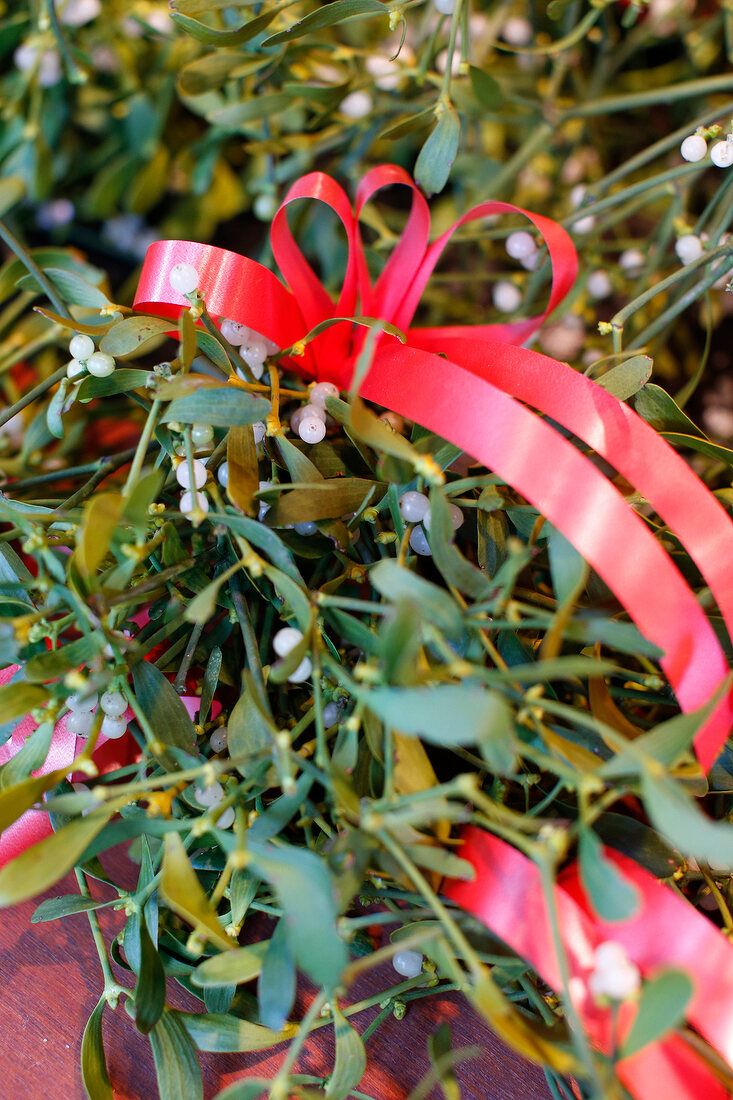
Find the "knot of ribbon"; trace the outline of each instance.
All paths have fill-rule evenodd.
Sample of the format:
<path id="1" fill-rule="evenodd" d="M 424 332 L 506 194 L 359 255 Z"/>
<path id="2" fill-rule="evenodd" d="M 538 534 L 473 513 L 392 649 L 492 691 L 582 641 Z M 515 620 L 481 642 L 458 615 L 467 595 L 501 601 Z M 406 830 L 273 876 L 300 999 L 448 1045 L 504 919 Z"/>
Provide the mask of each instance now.
<path id="1" fill-rule="evenodd" d="M 286 349 L 325 320 L 353 316 L 356 308 L 407 333 L 405 345 L 390 336 L 379 342 L 360 395 L 417 422 L 470 453 L 518 491 L 569 540 L 614 593 L 643 634 L 663 651 L 662 666 L 684 712 L 700 708 L 713 697 L 727 674 L 726 658 L 713 628 L 676 564 L 612 482 L 556 424 L 598 454 L 646 499 L 687 550 L 711 589 L 729 631 L 733 635 L 733 526 L 724 509 L 684 461 L 632 408 L 566 364 L 521 346 L 571 289 L 576 274 L 577 254 L 567 233 L 550 219 L 503 202 L 478 204 L 430 244 L 428 204 L 408 175 L 396 165 L 374 167 L 359 184 L 353 209 L 343 189 L 330 177 L 317 171 L 294 182 L 274 218 L 271 230 L 272 251 L 287 285 L 262 265 L 225 249 L 189 241 L 159 241 L 149 247 L 142 269 L 134 308 L 174 319 L 190 304 L 168 282 L 171 267 L 183 261 L 196 267 L 209 314 L 241 322 Z M 546 310 L 538 316 L 506 324 L 413 328 L 409 327 L 430 276 L 456 229 L 472 221 L 501 213 L 523 213 L 543 235 L 552 265 L 552 286 Z M 287 207 L 297 199 L 314 199 L 331 207 L 343 225 L 349 246 L 344 285 L 334 303 L 294 240 L 287 221 Z M 358 222 L 365 206 L 378 190 L 394 183 L 411 188 L 411 209 L 402 235 L 375 283 L 370 277 Z M 302 358 L 291 358 L 287 365 L 302 374 L 348 387 L 354 366 L 353 326 L 345 321 L 317 335 Z M 693 740 L 701 766 L 708 771 L 733 724 L 733 694 L 723 693 Z"/>
<path id="2" fill-rule="evenodd" d="M 427 347 L 431 341 L 468 335 L 503 342 L 521 343 L 535 332 L 572 287 L 577 268 L 576 251 L 567 233 L 552 220 L 504 202 L 485 202 L 471 209 L 431 244 L 430 239 L 430 214 L 426 200 L 407 173 L 396 165 L 383 165 L 369 171 L 358 186 L 353 208 L 344 190 L 332 178 L 318 171 L 295 181 L 273 219 L 270 236 L 273 255 L 287 285 L 283 285 L 268 268 L 244 256 L 217 247 L 186 241 L 157 241 L 148 248 L 135 299 L 135 308 L 176 318 L 186 301 L 169 286 L 168 273 L 179 262 L 192 264 L 199 272 L 199 286 L 210 314 L 243 323 L 284 349 L 298 343 L 322 323 L 352 316 L 357 312 L 406 332 L 408 346 Z M 548 306 L 539 316 L 513 323 L 421 329 L 409 328 L 429 279 L 456 230 L 473 221 L 504 213 L 519 213 L 528 218 L 545 239 L 552 267 L 552 284 Z M 347 240 L 347 258 L 342 289 L 335 303 L 294 240 L 287 218 L 289 204 L 302 199 L 316 200 L 332 209 L 342 224 Z M 359 224 L 366 205 L 380 189 L 398 184 L 411 189 L 411 208 L 403 233 L 375 282 L 371 280 Z M 288 361 L 299 373 L 348 388 L 360 346 L 359 335 L 348 321 L 336 323 L 310 341 L 302 362 Z"/>

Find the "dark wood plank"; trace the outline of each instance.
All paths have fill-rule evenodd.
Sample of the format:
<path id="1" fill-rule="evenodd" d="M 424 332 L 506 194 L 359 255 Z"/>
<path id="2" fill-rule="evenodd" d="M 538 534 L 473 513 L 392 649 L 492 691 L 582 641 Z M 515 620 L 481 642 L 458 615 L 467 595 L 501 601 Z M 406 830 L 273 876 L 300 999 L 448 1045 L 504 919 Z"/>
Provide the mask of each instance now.
<path id="1" fill-rule="evenodd" d="M 29 918 L 40 898 L 2 914 L 0 938 L 0 976 L 3 986 L 0 1007 L 0 1063 L 3 1068 L 2 1097 L 44 1100 L 50 1096 L 73 1100 L 85 1100 L 79 1065 L 80 1038 L 87 1019 L 102 991 L 101 971 L 85 914 L 31 926 Z M 360 1089 L 377 1100 L 403 1100 L 428 1071 L 427 1039 L 443 1019 L 450 1022 L 455 1047 L 480 1046 L 481 1056 L 458 1067 L 457 1073 L 465 1100 L 547 1100 L 548 1092 L 542 1072 L 513 1053 L 497 1040 L 461 997 L 448 995 L 414 1002 L 402 1022 L 389 1018 L 368 1042 L 369 1066 Z M 109 1070 L 117 1100 L 154 1100 L 157 1094 L 150 1046 L 120 1005 L 115 1012 L 105 1011 L 104 1034 Z M 237 1078 L 254 1075 L 273 1077 L 284 1056 L 282 1047 L 272 1053 L 240 1055 L 201 1054 L 206 1100 Z M 295 1071 L 324 1076 L 332 1063 L 333 1045 L 326 1027 L 309 1039 Z M 349 1001 L 366 997 L 393 983 L 393 970 L 385 968 L 366 974 L 350 992 Z M 202 1004 L 173 982 L 169 982 L 169 1004 L 199 1012 Z M 133 886 L 134 870 L 116 853 L 107 864 L 116 881 Z M 107 941 L 122 927 L 125 915 L 104 909 L 98 913 Z M 75 879 L 70 875 L 44 897 L 77 892 Z M 358 1026 L 361 1031 L 378 1010 L 374 1009 L 359 1015 Z M 123 971 L 116 972 L 121 984 L 130 984 Z M 301 1013 L 309 992 L 302 993 L 298 1008 Z M 443 1094 L 436 1088 L 430 1094 L 431 1100 Z"/>

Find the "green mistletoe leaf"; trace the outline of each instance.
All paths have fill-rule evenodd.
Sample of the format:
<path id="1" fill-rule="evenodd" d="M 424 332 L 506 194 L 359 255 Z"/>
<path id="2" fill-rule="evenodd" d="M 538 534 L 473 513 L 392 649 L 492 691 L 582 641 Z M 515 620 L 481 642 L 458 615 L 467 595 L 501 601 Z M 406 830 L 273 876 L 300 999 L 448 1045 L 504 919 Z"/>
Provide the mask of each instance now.
<path id="1" fill-rule="evenodd" d="M 377 0 L 334 0 L 310 13 L 287 29 L 266 39 L 262 46 L 267 47 L 283 44 L 304 36 L 310 33 L 360 16 L 376 14 L 388 15 L 388 8 Z"/>
<path id="2" fill-rule="evenodd" d="M 106 998 L 103 994 L 91 1015 L 84 1030 L 81 1047 L 81 1068 L 83 1084 L 89 1100 L 113 1100 L 112 1088 L 107 1069 L 103 1040 L 102 1027 L 103 1014 L 106 1003 Z"/>
<path id="3" fill-rule="evenodd" d="M 684 971 L 669 969 L 651 981 L 644 984 L 636 1017 L 621 1050 L 621 1057 L 626 1058 L 636 1053 L 648 1044 L 657 1040 L 674 1028 L 684 1019 L 685 1012 L 694 992 L 694 987 L 691 979 Z"/>
<path id="4" fill-rule="evenodd" d="M 154 1058 L 160 1100 L 203 1100 L 203 1084 L 195 1046 L 178 1013 L 166 1010 L 149 1035 Z"/>
<path id="5" fill-rule="evenodd" d="M 270 403 L 264 399 L 234 387 L 210 388 L 206 387 L 191 394 L 174 400 L 170 403 L 161 419 L 165 422 L 202 423 L 218 427 L 251 424 L 265 419 L 271 408 Z"/>
<path id="6" fill-rule="evenodd" d="M 416 161 L 414 172 L 415 180 L 428 197 L 443 190 L 448 179 L 459 145 L 461 126 L 458 114 L 450 104 L 445 104 L 436 124 L 423 146 Z"/>

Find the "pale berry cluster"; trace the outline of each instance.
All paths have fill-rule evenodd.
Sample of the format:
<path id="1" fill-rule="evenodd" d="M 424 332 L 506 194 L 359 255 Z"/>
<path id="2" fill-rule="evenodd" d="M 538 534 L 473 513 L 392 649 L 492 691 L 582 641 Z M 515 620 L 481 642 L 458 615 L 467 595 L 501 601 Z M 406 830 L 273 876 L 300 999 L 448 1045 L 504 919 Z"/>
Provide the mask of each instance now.
<path id="1" fill-rule="evenodd" d="M 540 252 L 531 233 L 523 230 L 519 230 L 511 233 L 506 239 L 505 248 L 508 255 L 519 262 L 526 270 L 534 270 L 539 262 Z"/>
<path id="2" fill-rule="evenodd" d="M 200 512 L 207 513 L 209 509 L 209 503 L 206 494 L 200 491 L 206 483 L 207 473 L 205 462 L 199 459 L 195 459 L 190 463 L 183 457 L 175 469 L 176 480 L 183 490 L 179 503 L 179 510 L 184 515 L 190 515 L 196 508 Z M 211 433 L 210 439 L 207 436 L 205 445 L 209 448 L 213 442 L 213 430 L 210 426 L 194 425 L 192 432 L 192 441 L 195 429 L 208 428 Z"/>
<path id="3" fill-rule="evenodd" d="M 571 227 L 572 232 L 576 234 L 587 234 L 595 227 L 596 221 L 595 216 L 586 214 L 580 216 L 573 221 Z M 588 196 L 587 189 L 584 184 L 580 183 L 573 187 L 570 193 L 570 202 L 573 209 L 580 209 L 585 203 Z"/>
<path id="4" fill-rule="evenodd" d="M 432 551 L 426 534 L 431 528 L 430 502 L 427 496 L 415 490 L 410 490 L 401 495 L 399 502 L 400 513 L 405 522 L 415 525 L 410 533 L 409 544 L 412 550 L 420 556 L 432 556 Z M 463 513 L 457 505 L 448 503 L 453 529 L 457 530 L 464 521 Z"/>
<path id="5" fill-rule="evenodd" d="M 194 794 L 197 804 L 208 809 L 212 809 L 219 805 L 225 797 L 225 790 L 219 782 L 214 782 L 204 786 L 195 785 Z M 231 827 L 235 819 L 235 810 L 230 806 L 223 810 L 216 821 L 216 826 L 223 829 Z"/>
<path id="6" fill-rule="evenodd" d="M 283 627 L 273 636 L 272 645 L 277 656 L 284 658 L 301 642 L 304 636 L 300 630 L 294 627 Z M 298 666 L 288 677 L 288 682 L 297 683 L 305 681 L 312 675 L 312 663 L 308 657 L 304 657 Z"/>
<path id="7" fill-rule="evenodd" d="M 228 318 L 222 318 L 220 325 L 221 334 L 230 345 L 238 348 L 240 356 L 256 379 L 260 379 L 264 372 L 265 362 L 268 356 L 273 355 L 279 350 L 276 344 L 241 323 Z M 169 273 L 169 282 L 173 290 L 193 303 L 196 299 L 199 286 L 199 273 L 193 265 L 181 261 L 173 266 Z M 239 376 L 243 377 L 242 372 L 238 371 Z"/>
<path id="8" fill-rule="evenodd" d="M 59 83 L 62 77 L 62 68 L 61 57 L 56 49 L 45 49 L 36 43 L 24 42 L 15 49 L 13 56 L 14 64 L 19 71 L 25 73 L 35 73 L 38 83 L 41 88 L 51 87 Z"/>
<path id="9" fill-rule="evenodd" d="M 127 701 L 119 691 L 110 690 L 103 693 L 100 700 L 97 694 L 83 695 L 75 694 L 66 698 L 66 704 L 69 708 L 69 713 L 66 718 L 66 727 L 69 732 L 80 737 L 89 737 L 94 721 L 94 715 L 98 702 L 104 716 L 101 726 L 101 734 L 110 739 L 121 738 L 127 729 L 127 722 L 124 716 L 127 709 Z"/>
<path id="10" fill-rule="evenodd" d="M 706 157 L 708 150 L 707 140 L 704 133 L 699 130 L 694 134 L 690 135 L 683 140 L 680 147 L 680 153 L 684 160 L 691 162 L 698 162 Z M 717 168 L 727 168 L 733 165 L 733 133 L 728 133 L 725 138 L 714 143 L 710 148 L 710 159 Z"/>
<path id="11" fill-rule="evenodd" d="M 221 318 L 220 329 L 222 336 L 232 347 L 236 347 L 242 359 L 255 379 L 259 380 L 263 376 L 266 359 L 279 350 L 275 343 L 241 323 L 228 318 Z M 169 283 L 173 290 L 193 303 L 199 296 L 199 273 L 193 265 L 180 261 L 169 270 Z M 212 426 L 199 424 L 192 427 L 192 442 L 197 450 L 212 450 L 214 434 Z M 195 499 L 192 494 L 184 493 L 181 503 L 181 512 L 188 515 L 198 507 L 200 511 L 208 512 L 208 502 L 203 494 L 197 493 Z M 257 422 L 253 427 L 256 445 L 261 442 L 267 432 L 264 422 Z M 228 483 L 228 468 L 226 462 L 219 468 L 218 477 L 224 488 Z M 247 380 L 242 370 L 237 368 L 238 377 Z"/>
<path id="12" fill-rule="evenodd" d="M 116 367 L 116 362 L 113 356 L 101 351 L 96 351 L 93 339 L 88 335 L 78 333 L 71 338 L 68 347 L 69 352 L 72 357 L 66 368 L 67 377 L 72 380 L 78 379 L 82 375 L 86 373 L 99 378 L 103 378 L 112 374 Z"/>
<path id="13" fill-rule="evenodd" d="M 312 386 L 309 393 L 309 402 L 305 405 L 298 408 L 291 416 L 290 423 L 291 430 L 297 433 L 304 442 L 314 444 L 321 442 L 326 435 L 326 401 L 328 397 L 338 397 L 339 393 L 338 387 L 328 382 L 320 382 Z"/>
<path id="14" fill-rule="evenodd" d="M 275 354 L 279 350 L 276 344 L 255 331 L 240 323 L 224 317 L 220 324 L 220 331 L 225 340 L 233 346 L 238 348 L 240 356 L 249 368 L 254 378 L 258 380 L 264 375 L 265 362 L 268 357 Z"/>

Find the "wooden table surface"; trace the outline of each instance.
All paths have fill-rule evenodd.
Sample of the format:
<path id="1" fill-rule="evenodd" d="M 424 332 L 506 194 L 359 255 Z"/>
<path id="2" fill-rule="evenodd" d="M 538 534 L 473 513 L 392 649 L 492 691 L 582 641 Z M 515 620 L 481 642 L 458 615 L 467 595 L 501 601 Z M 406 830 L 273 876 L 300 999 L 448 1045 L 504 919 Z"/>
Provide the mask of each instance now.
<path id="1" fill-rule="evenodd" d="M 0 937 L 0 1061 L 3 1078 L 0 1095 L 15 1100 L 86 1100 L 79 1065 L 81 1037 L 85 1023 L 99 998 L 102 986 L 101 971 L 85 913 L 59 921 L 30 925 L 30 917 L 40 898 L 2 913 Z M 443 1019 L 450 1022 L 454 1047 L 480 1046 L 480 1056 L 459 1066 L 456 1071 L 465 1100 L 547 1100 L 549 1094 L 542 1071 L 514 1054 L 498 1041 L 462 998 L 450 994 L 414 1002 L 401 1022 L 390 1017 L 368 1042 L 368 1068 L 360 1088 L 376 1100 L 404 1100 L 428 1071 L 427 1039 Z M 151 1048 L 120 1004 L 115 1012 L 104 1009 L 104 1039 L 108 1065 L 116 1100 L 156 1100 L 157 1095 Z M 201 1054 L 205 1099 L 209 1100 L 224 1086 L 249 1075 L 274 1076 L 286 1048 L 260 1054 Z M 331 1029 L 324 1029 L 309 1039 L 294 1071 L 325 1076 L 332 1064 Z M 391 985 L 395 973 L 390 969 L 368 973 L 350 992 L 349 1000 L 356 1000 Z M 175 981 L 168 981 L 168 1003 L 183 1009 L 203 1011 L 202 1003 L 186 993 Z M 124 914 L 103 910 L 98 912 L 107 943 L 123 925 Z M 117 881 L 133 886 L 134 876 L 122 877 L 123 865 L 117 856 L 103 859 Z M 42 897 L 78 892 L 73 875 L 68 877 Z M 361 1031 L 378 1011 L 376 1007 L 359 1015 L 358 1027 Z M 131 984 L 124 971 L 117 972 L 121 984 Z M 92 892 L 105 897 L 104 889 L 94 882 Z M 438 1087 L 430 1092 L 430 1100 L 443 1096 Z"/>

